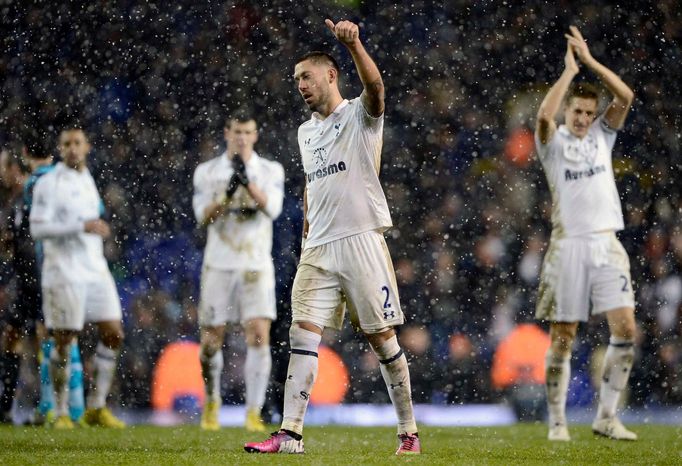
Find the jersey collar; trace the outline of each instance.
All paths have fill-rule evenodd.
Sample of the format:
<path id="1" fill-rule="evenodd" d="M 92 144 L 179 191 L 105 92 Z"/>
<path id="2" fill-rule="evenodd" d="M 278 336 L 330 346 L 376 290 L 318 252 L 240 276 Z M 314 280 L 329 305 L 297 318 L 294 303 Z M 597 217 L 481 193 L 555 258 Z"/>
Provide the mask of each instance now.
<path id="1" fill-rule="evenodd" d="M 67 164 L 62 161 L 58 162 L 55 167 L 64 172 L 69 173 L 73 173 L 79 175 L 80 175 L 88 171 L 89 171 L 87 165 L 84 165 L 83 169 L 79 171 L 66 165 Z"/>
<path id="2" fill-rule="evenodd" d="M 312 114 L 311 119 L 318 124 L 319 124 L 327 120 L 331 117 L 340 113 L 349 103 L 348 99 L 343 99 L 334 109 L 329 116 L 325 119 L 321 118 L 319 113 L 315 112 Z"/>
<path id="3" fill-rule="evenodd" d="M 52 170 L 55 166 L 54 164 L 49 164 L 51 165 L 42 165 L 37 168 L 36 169 L 33 173 L 34 174 L 39 176 L 47 173 Z"/>
<path id="4" fill-rule="evenodd" d="M 570 138 L 575 138 L 575 136 L 570 132 L 565 124 L 561 124 L 558 129 L 559 133 L 565 136 L 572 137 Z"/>

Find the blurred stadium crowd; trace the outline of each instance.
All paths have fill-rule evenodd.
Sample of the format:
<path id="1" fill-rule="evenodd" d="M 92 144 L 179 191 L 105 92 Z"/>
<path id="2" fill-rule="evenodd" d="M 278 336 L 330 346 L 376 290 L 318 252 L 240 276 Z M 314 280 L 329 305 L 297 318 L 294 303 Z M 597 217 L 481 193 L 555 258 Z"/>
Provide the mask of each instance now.
<path id="1" fill-rule="evenodd" d="M 401 331 L 401 341 L 410 354 L 415 402 L 454 403 L 495 401 L 502 394 L 490 381 L 493 351 L 517 323 L 532 320 L 540 263 L 550 233 L 548 189 L 540 167 L 531 155 L 533 118 L 543 92 L 563 69 L 564 30 L 575 21 L 589 40 L 593 54 L 621 75 L 636 92 L 636 103 L 617 142 L 614 163 L 626 218 L 626 229 L 619 234 L 630 256 L 636 289 L 640 347 L 631 380 L 631 404 L 682 404 L 682 195 L 679 187 L 682 90 L 675 69 L 679 69 L 682 22 L 676 1 L 632 2 L 618 8 L 607 1 L 515 2 L 470 1 L 397 3 L 379 2 L 309 3 L 278 0 L 269 2 L 128 2 L 44 3 L 31 6 L 15 1 L 1 1 L 3 35 L 0 56 L 0 145 L 6 146 L 31 129 L 53 148 L 61 125 L 78 120 L 88 132 L 95 148 L 88 161 L 103 196 L 115 234 L 106 247 L 124 304 L 126 337 L 117 392 L 126 406 L 149 406 L 149 373 L 164 344 L 179 339 L 197 339 L 196 311 L 204 232 L 196 226 L 191 210 L 192 174 L 198 163 L 222 152 L 222 124 L 231 113 L 245 107 L 253 112 L 260 126 L 259 152 L 283 163 L 287 174 L 285 208 L 275 227 L 275 259 L 278 275 L 279 320 L 273 327 L 274 350 L 273 395 L 286 371 L 290 287 L 299 253 L 303 178 L 296 142 L 296 127 L 309 117 L 292 80 L 294 58 L 312 49 L 332 50 L 346 72 L 352 69 L 349 55 L 335 44 L 323 23 L 325 17 L 361 20 L 361 34 L 384 75 L 387 92 L 382 178 L 396 227 L 387 234 L 409 323 Z M 347 402 L 388 402 L 375 358 L 349 328 L 325 341 L 353 368 Z M 583 327 L 573 363 L 577 370 L 569 404 L 592 403 L 591 359 L 594 345 L 607 342 L 604 322 L 595 321 Z M 241 359 L 231 357 L 223 393 L 228 403 L 241 401 Z M 360 88 L 356 76 L 345 74 L 345 97 L 354 97 Z M 4 279 L 1 307 L 10 305 L 13 291 L 11 273 Z M 229 339 L 226 352 L 243 354 L 237 339 Z"/>

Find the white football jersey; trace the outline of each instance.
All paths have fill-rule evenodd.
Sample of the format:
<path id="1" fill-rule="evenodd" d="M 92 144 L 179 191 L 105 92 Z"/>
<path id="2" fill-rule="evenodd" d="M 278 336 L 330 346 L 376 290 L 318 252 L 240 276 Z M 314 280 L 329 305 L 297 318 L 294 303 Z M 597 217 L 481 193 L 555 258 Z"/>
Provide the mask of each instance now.
<path id="1" fill-rule="evenodd" d="M 204 264 L 216 269 L 227 270 L 263 270 L 272 266 L 272 256 L 273 220 L 277 218 L 282 210 L 284 191 L 284 171 L 281 164 L 263 158 L 254 153 L 246 164 L 246 172 L 249 180 L 257 185 L 267 195 L 267 206 L 263 209 L 258 209 L 255 201 L 244 187 L 240 186 L 229 201 L 227 214 L 219 217 L 208 225 L 207 242 L 204 253 Z M 196 219 L 200 224 L 205 220 L 205 208 L 215 202 L 224 201 L 229 181 L 234 173 L 231 161 L 224 152 L 219 156 L 198 165 L 194 174 L 194 185 L 193 206 Z"/>
<path id="2" fill-rule="evenodd" d="M 103 208 L 103 204 L 91 174 L 87 168 L 80 171 L 70 168 L 60 161 L 53 170 L 43 176 L 36 182 L 33 192 L 33 203 L 30 214 L 31 229 L 39 228 L 44 232 L 41 238 L 43 248 L 42 283 L 46 286 L 62 283 L 85 282 L 98 277 L 101 272 L 108 272 L 108 265 L 103 253 L 103 238 L 98 235 L 84 232 L 84 222 L 100 218 Z"/>
<path id="3" fill-rule="evenodd" d="M 624 228 L 622 209 L 616 186 L 612 165 L 612 152 L 618 132 L 610 128 L 601 116 L 592 123 L 586 136 L 581 139 L 572 135 L 565 125 L 560 125 L 549 142 L 543 145 L 536 134 L 535 139 L 537 152 L 547 178 L 552 197 L 552 215 L 553 235 L 558 238 L 574 236 L 603 231 L 617 231 Z"/>
<path id="4" fill-rule="evenodd" d="M 311 118 L 300 126 L 298 132 L 298 141 L 306 178 L 308 234 L 305 244 L 306 248 L 318 246 L 336 240 L 372 230 L 383 231 L 391 227 L 392 223 L 386 199 L 379 180 L 384 116 L 375 118 L 368 114 L 358 97 L 349 101 L 345 100 L 323 121 L 315 112 Z"/>

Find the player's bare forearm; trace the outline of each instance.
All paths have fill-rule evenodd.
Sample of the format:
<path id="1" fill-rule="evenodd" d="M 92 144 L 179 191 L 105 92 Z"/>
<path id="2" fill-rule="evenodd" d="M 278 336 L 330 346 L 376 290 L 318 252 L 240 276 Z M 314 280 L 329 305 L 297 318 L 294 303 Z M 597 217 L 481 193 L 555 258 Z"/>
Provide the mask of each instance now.
<path id="1" fill-rule="evenodd" d="M 550 89 L 543 101 L 538 111 L 536 132 L 542 144 L 546 144 L 551 138 L 556 128 L 555 118 L 563 101 L 565 95 L 574 77 L 578 74 L 579 70 L 571 44 L 567 43 L 566 52 L 564 58 L 564 70 L 558 80 Z"/>
<path id="2" fill-rule="evenodd" d="M 634 93 L 630 87 L 617 75 L 611 70 L 594 59 L 586 64 L 600 79 L 612 94 L 614 98 L 605 113 L 605 117 L 607 124 L 614 129 L 618 129 L 622 127 L 634 99 Z"/>
<path id="3" fill-rule="evenodd" d="M 540 140 L 544 145 L 550 139 L 556 126 L 555 119 L 570 85 L 572 81 L 577 74 L 575 70 L 565 69 L 560 77 L 557 81 L 550 89 L 543 100 L 537 114 L 537 126 L 536 130 Z"/>
<path id="4" fill-rule="evenodd" d="M 380 116 L 384 111 L 385 90 L 380 71 L 359 40 L 348 48 L 353 58 L 356 68 L 364 89 L 361 98 L 367 112 L 374 117 Z"/>
<path id="5" fill-rule="evenodd" d="M 633 100 L 634 100 L 634 93 L 617 75 L 605 66 L 600 63 L 592 56 L 586 41 L 578 29 L 574 26 L 570 26 L 570 34 L 564 34 L 567 39 L 570 51 L 574 51 L 582 63 L 598 76 L 614 97 L 605 114 L 605 119 L 608 125 L 615 129 L 620 128 L 623 124 Z"/>
<path id="6" fill-rule="evenodd" d="M 608 68 L 597 61 L 593 59 L 588 65 L 593 72 L 598 75 L 600 79 L 617 100 L 624 103 L 631 103 L 634 98 L 634 93 L 630 88 L 621 78 Z"/>
<path id="7" fill-rule="evenodd" d="M 358 25 L 350 21 L 343 20 L 336 23 L 326 18 L 325 23 L 328 28 L 340 42 L 346 46 L 351 54 L 359 76 L 363 85 L 364 90 L 361 96 L 362 103 L 369 114 L 375 117 L 381 116 L 384 110 L 384 85 L 378 68 L 364 47 L 360 39 L 359 29 Z"/>

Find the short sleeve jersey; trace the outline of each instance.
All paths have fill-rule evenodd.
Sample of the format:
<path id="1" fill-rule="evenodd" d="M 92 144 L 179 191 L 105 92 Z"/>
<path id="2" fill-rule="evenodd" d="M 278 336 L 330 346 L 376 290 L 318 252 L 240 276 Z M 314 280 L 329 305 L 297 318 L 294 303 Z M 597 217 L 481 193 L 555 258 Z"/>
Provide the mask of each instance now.
<path id="1" fill-rule="evenodd" d="M 617 231 L 623 229 L 624 225 L 621 205 L 615 182 L 612 164 L 612 152 L 617 134 L 616 130 L 609 127 L 601 116 L 592 123 L 586 136 L 581 139 L 571 134 L 565 125 L 560 125 L 548 143 L 543 145 L 536 134 L 535 141 L 538 155 L 546 175 L 552 197 L 552 217 L 553 235 L 558 238 L 574 236 L 608 230 Z"/>
<path id="2" fill-rule="evenodd" d="M 316 113 L 298 128 L 298 140 L 306 181 L 309 232 L 305 243 L 305 248 L 318 246 L 336 240 L 372 230 L 384 231 L 393 225 L 385 196 L 379 180 L 384 119 L 383 115 L 375 118 L 368 114 L 359 98 L 342 101 L 327 118 L 321 120 Z"/>

